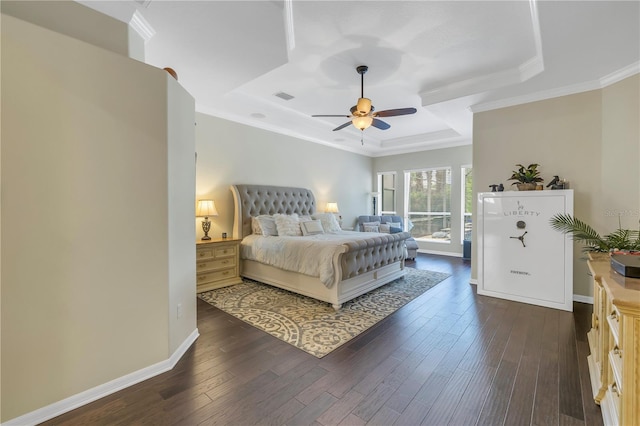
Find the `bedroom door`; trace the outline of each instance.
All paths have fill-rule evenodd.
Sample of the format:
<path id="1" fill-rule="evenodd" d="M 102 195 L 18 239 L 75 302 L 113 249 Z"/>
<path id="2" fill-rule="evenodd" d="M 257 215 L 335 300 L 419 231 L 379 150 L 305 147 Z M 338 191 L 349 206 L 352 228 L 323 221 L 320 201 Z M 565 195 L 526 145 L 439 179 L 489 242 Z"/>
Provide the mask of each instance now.
<path id="1" fill-rule="evenodd" d="M 573 190 L 549 190 L 547 191 L 519 191 L 478 193 L 478 294 L 485 295 L 569 311 L 572 311 L 573 299 L 573 241 L 567 236 L 551 227 L 549 221 L 556 213 L 573 214 Z"/>

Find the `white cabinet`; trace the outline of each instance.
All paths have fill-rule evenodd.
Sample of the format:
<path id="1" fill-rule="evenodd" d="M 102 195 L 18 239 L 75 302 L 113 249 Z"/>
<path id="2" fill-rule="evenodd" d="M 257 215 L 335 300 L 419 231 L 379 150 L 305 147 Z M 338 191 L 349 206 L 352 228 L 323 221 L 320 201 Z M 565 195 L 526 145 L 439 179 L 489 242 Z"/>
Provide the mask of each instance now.
<path id="1" fill-rule="evenodd" d="M 558 213 L 573 215 L 573 190 L 519 191 L 478 193 L 478 294 L 490 296 L 564 310 L 572 311 L 573 299 L 573 243 L 569 236 L 553 229 L 550 224 L 550 219 Z"/>

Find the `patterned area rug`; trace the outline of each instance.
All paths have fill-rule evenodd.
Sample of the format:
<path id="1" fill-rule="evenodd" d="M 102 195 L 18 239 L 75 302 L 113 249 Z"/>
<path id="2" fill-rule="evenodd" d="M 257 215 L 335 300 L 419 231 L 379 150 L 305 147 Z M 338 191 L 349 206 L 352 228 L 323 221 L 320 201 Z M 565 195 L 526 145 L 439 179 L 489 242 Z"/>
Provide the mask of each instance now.
<path id="1" fill-rule="evenodd" d="M 201 293 L 197 296 L 202 300 L 288 343 L 317 357 L 321 358 L 366 330 L 418 296 L 447 278 L 450 274 L 407 268 L 406 276 L 343 304 L 342 310 L 336 312 L 329 304 L 245 278 L 241 284 Z"/>

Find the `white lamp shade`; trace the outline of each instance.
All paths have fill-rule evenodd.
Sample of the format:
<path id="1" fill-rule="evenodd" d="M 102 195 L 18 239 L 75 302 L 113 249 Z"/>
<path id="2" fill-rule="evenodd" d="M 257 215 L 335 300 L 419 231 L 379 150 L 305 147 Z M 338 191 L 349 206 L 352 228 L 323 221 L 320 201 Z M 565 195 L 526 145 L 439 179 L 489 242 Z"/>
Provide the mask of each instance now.
<path id="1" fill-rule="evenodd" d="M 330 213 L 339 213 L 339 209 L 337 203 L 335 202 L 330 202 L 326 204 L 325 212 Z"/>
<path id="2" fill-rule="evenodd" d="M 357 128 L 361 130 L 363 130 L 371 126 L 373 119 L 371 116 L 364 116 L 360 117 L 354 117 L 352 120 L 353 125 Z"/>
<path id="3" fill-rule="evenodd" d="M 197 217 L 201 217 L 218 216 L 218 213 L 215 204 L 214 200 L 198 200 L 196 215 Z"/>

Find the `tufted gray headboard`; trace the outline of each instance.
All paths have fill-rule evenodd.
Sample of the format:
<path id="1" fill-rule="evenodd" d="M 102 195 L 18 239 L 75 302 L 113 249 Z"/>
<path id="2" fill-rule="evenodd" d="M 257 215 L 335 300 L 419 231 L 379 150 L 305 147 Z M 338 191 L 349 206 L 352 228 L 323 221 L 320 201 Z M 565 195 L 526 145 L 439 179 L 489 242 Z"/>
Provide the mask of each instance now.
<path id="1" fill-rule="evenodd" d="M 243 238 L 251 233 L 251 217 L 263 214 L 271 215 L 276 213 L 287 214 L 296 213 L 300 215 L 310 215 L 315 213 L 315 198 L 311 190 L 303 188 L 260 185 L 243 185 L 232 185 L 230 189 L 234 198 L 235 209 L 233 231 L 233 238 Z"/>

